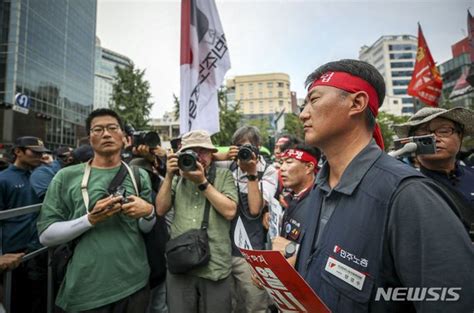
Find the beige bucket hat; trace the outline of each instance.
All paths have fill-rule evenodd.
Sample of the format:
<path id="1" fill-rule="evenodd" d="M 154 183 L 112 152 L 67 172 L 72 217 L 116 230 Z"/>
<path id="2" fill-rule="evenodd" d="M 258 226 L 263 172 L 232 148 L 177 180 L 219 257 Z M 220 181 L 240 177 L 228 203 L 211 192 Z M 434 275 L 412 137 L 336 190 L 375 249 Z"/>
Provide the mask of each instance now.
<path id="1" fill-rule="evenodd" d="M 463 126 L 463 131 L 464 135 L 474 135 L 474 111 L 464 108 L 460 107 L 456 107 L 448 110 L 448 109 L 428 107 L 425 107 L 414 114 L 407 122 L 397 125 L 393 125 L 393 128 L 399 138 L 403 138 L 408 137 L 412 128 L 428 122 L 438 117 L 441 117 L 455 122 Z"/>
<path id="2" fill-rule="evenodd" d="M 198 147 L 208 149 L 213 151 L 213 153 L 218 151 L 212 143 L 211 138 L 208 132 L 203 130 L 195 130 L 197 131 L 192 131 L 185 134 L 181 137 L 181 148 L 177 152 L 181 152 L 187 149 L 192 148 Z"/>

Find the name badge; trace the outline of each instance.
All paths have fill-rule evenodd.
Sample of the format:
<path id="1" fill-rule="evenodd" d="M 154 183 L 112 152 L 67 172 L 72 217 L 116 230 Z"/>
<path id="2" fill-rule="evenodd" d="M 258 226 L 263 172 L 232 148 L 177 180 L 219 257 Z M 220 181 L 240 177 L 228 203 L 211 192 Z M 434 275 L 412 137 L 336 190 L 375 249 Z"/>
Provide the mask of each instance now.
<path id="1" fill-rule="evenodd" d="M 362 290 L 366 275 L 342 263 L 331 257 L 329 257 L 326 265 L 325 270 L 340 279 L 354 287 L 359 290 Z"/>
<path id="2" fill-rule="evenodd" d="M 290 219 L 284 223 L 284 231 L 285 233 L 284 238 L 297 242 L 299 238 L 301 232 L 300 227 L 302 225 L 293 219 Z"/>

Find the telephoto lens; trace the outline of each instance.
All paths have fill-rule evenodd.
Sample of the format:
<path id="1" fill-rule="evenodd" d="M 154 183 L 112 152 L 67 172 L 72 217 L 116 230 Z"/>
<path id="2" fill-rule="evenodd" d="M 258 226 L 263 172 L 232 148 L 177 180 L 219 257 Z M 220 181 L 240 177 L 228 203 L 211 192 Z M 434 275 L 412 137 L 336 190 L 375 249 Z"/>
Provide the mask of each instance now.
<path id="1" fill-rule="evenodd" d="M 178 154 L 178 166 L 182 171 L 186 172 L 193 171 L 197 169 L 197 164 L 198 156 L 194 151 L 190 150 L 186 150 Z"/>

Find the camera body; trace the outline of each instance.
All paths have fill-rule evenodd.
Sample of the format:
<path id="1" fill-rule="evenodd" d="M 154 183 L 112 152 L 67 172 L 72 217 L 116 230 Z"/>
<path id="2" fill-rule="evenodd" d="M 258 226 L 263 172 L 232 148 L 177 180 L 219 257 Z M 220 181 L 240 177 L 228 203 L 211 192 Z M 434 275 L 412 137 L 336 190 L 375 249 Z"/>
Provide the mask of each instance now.
<path id="1" fill-rule="evenodd" d="M 161 145 L 161 140 L 157 132 L 155 131 L 134 131 L 132 135 L 133 139 L 133 145 L 134 147 L 138 147 L 140 145 L 145 145 L 151 148 L 156 148 L 156 147 Z"/>
<path id="2" fill-rule="evenodd" d="M 398 139 L 394 141 L 394 147 L 396 151 L 404 147 L 408 143 L 412 142 L 416 143 L 417 147 L 416 151 L 413 152 L 418 155 L 423 154 L 436 154 L 436 142 L 435 135 L 431 134 L 431 135 L 418 136 L 414 136 L 405 138 Z"/>
<path id="3" fill-rule="evenodd" d="M 250 161 L 252 158 L 252 154 L 253 152 L 257 158 L 259 154 L 259 149 L 251 144 L 245 144 L 241 146 L 240 145 L 237 157 L 240 160 L 246 162 Z"/>
<path id="4" fill-rule="evenodd" d="M 113 193 L 113 197 L 122 196 L 121 204 L 123 205 L 124 204 L 129 202 L 126 196 L 126 190 L 124 186 L 123 185 L 119 185 Z"/>
<path id="5" fill-rule="evenodd" d="M 187 172 L 196 170 L 197 169 L 197 165 L 198 157 L 197 153 L 192 150 L 185 150 L 185 151 L 178 153 L 178 166 L 183 172 Z"/>

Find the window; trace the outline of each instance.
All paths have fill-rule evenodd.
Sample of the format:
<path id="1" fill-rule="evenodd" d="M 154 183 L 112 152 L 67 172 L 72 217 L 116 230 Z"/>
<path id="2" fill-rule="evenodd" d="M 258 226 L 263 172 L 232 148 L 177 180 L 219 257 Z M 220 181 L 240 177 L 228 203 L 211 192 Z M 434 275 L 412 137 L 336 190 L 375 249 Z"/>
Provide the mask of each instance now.
<path id="1" fill-rule="evenodd" d="M 284 101 L 283 100 L 279 100 L 279 105 L 281 108 L 284 104 Z"/>
<path id="2" fill-rule="evenodd" d="M 392 68 L 413 68 L 414 65 L 413 62 L 392 62 L 391 65 Z"/>
<path id="3" fill-rule="evenodd" d="M 278 85 L 276 86 L 280 87 L 284 87 L 284 83 L 282 82 L 278 82 Z"/>
<path id="4" fill-rule="evenodd" d="M 413 59 L 415 58 L 415 54 L 413 53 L 390 53 L 390 58 L 391 60 L 406 59 Z"/>
<path id="5" fill-rule="evenodd" d="M 417 49 L 416 45 L 408 44 L 396 44 L 392 45 L 389 45 L 389 50 L 392 51 L 402 50 L 409 51 L 416 51 Z"/>
<path id="6" fill-rule="evenodd" d="M 403 95 L 407 94 L 407 90 L 404 88 L 402 89 L 393 89 L 393 94 L 396 95 Z"/>
<path id="7" fill-rule="evenodd" d="M 273 88 L 273 82 L 267 82 L 267 88 Z"/>
<path id="8" fill-rule="evenodd" d="M 392 82 L 393 86 L 408 86 L 408 85 L 410 82 L 410 80 L 393 80 Z"/>
<path id="9" fill-rule="evenodd" d="M 392 77 L 411 77 L 412 75 L 412 71 L 392 71 Z"/>
<path id="10" fill-rule="evenodd" d="M 278 97 L 281 98 L 283 97 L 283 92 L 281 91 L 278 92 Z"/>
<path id="11" fill-rule="evenodd" d="M 414 113 L 414 107 L 412 106 L 408 107 L 403 107 L 402 109 L 402 113 Z"/>
<path id="12" fill-rule="evenodd" d="M 413 98 L 402 98 L 402 103 L 405 104 L 413 104 Z"/>

